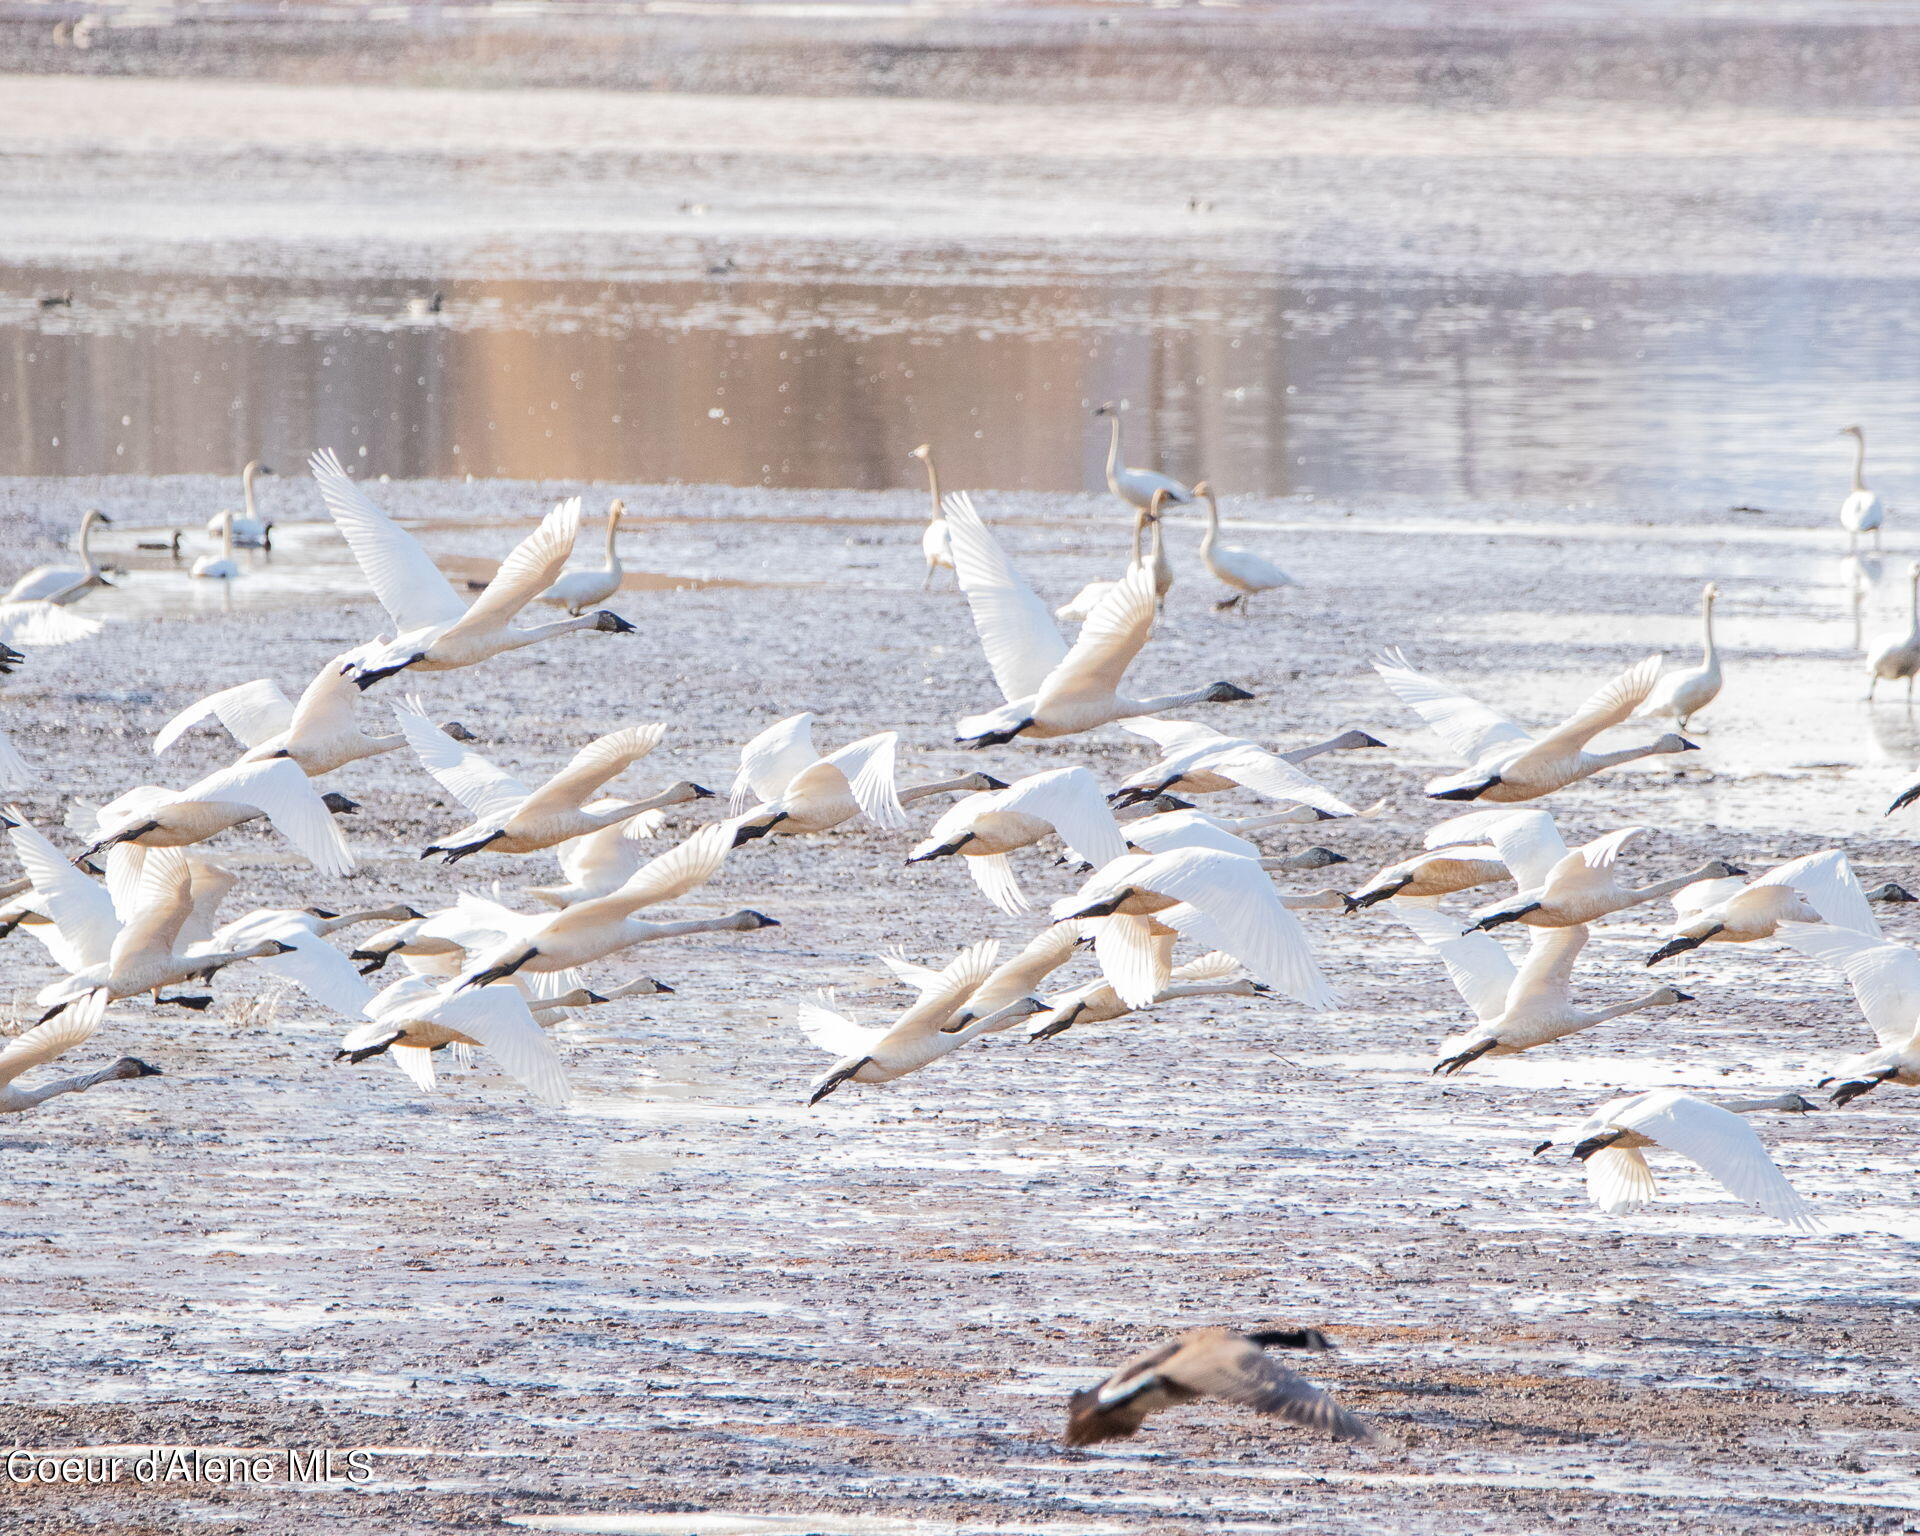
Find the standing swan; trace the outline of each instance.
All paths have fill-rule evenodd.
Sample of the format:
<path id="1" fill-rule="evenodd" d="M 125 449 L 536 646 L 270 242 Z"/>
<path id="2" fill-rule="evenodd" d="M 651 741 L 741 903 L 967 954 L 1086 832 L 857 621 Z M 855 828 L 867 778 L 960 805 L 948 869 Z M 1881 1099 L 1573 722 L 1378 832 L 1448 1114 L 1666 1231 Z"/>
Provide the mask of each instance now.
<path id="1" fill-rule="evenodd" d="M 1713 612 L 1719 593 L 1716 583 L 1708 582 L 1702 590 L 1702 657 L 1699 666 L 1679 669 L 1662 676 L 1633 718 L 1669 717 L 1675 719 L 1678 729 L 1685 732 L 1692 717 L 1715 699 L 1722 686 L 1722 671 L 1714 637 Z"/>
<path id="2" fill-rule="evenodd" d="M 1084 622 L 1092 613 L 1102 599 L 1120 583 L 1116 581 L 1096 581 L 1087 584 L 1067 603 L 1054 610 L 1056 619 L 1069 622 Z M 1153 515 L 1147 510 L 1143 509 L 1135 512 L 1130 555 L 1126 569 L 1130 571 L 1141 566 L 1145 560 L 1145 530 Z"/>
<path id="3" fill-rule="evenodd" d="M 1841 435 L 1851 435 L 1855 440 L 1855 453 L 1851 491 L 1842 504 L 1839 514 L 1840 525 L 1849 533 L 1849 553 L 1857 550 L 1860 533 L 1873 532 L 1876 551 L 1881 547 L 1884 506 L 1878 494 L 1868 489 L 1863 477 L 1865 451 L 1863 429 L 1855 425 L 1842 429 Z"/>
<path id="4" fill-rule="evenodd" d="M 220 534 L 222 518 L 231 518 L 234 542 L 241 547 L 269 549 L 272 522 L 262 519 L 258 513 L 255 500 L 255 479 L 261 475 L 273 475 L 274 471 L 257 460 L 251 460 L 244 467 L 242 473 L 244 512 L 237 517 L 230 513 L 219 513 L 207 521 L 206 530 L 209 534 Z"/>
<path id="5" fill-rule="evenodd" d="M 111 518 L 97 509 L 89 509 L 84 514 L 79 526 L 76 549 L 82 560 L 81 568 L 52 565 L 38 566 L 17 579 L 1 601 L 10 603 L 32 600 L 43 600 L 63 605 L 72 602 L 92 586 L 107 584 L 91 551 L 91 535 L 96 524 L 111 525 Z"/>
<path id="6" fill-rule="evenodd" d="M 196 559 L 189 573 L 194 579 L 233 580 L 239 577 L 240 569 L 232 557 L 234 546 L 234 515 L 230 512 L 223 512 L 214 520 L 219 526 L 222 542 L 220 556 L 204 555 Z"/>
<path id="7" fill-rule="evenodd" d="M 1164 491 L 1171 502 L 1180 505 L 1191 504 L 1194 494 L 1180 482 L 1156 471 L 1122 466 L 1120 456 L 1120 424 L 1117 404 L 1108 401 L 1097 408 L 1093 415 L 1109 417 L 1111 425 L 1110 443 L 1105 472 L 1107 485 L 1114 495 L 1136 508 L 1150 508 L 1155 491 Z"/>
<path id="8" fill-rule="evenodd" d="M 1243 615 L 1247 613 L 1251 596 L 1260 592 L 1298 584 L 1285 571 L 1256 553 L 1239 547 L 1218 545 L 1219 517 L 1216 495 L 1209 481 L 1202 481 L 1194 486 L 1194 494 L 1205 498 L 1207 506 L 1207 529 L 1200 550 L 1203 563 L 1215 578 L 1234 590 L 1234 594 L 1214 604 L 1217 612 L 1237 607 Z"/>
<path id="9" fill-rule="evenodd" d="M 938 478 L 930 444 L 923 443 L 909 452 L 908 457 L 921 460 L 928 476 L 931 507 L 930 521 L 922 535 L 922 550 L 927 570 L 923 579 L 923 590 L 929 590 L 937 569 L 953 570 L 950 532 L 942 509 Z"/>
<path id="10" fill-rule="evenodd" d="M 574 571 L 563 574 L 539 596 L 538 601 L 562 606 L 575 617 L 611 599 L 620 588 L 623 572 L 616 548 L 620 521 L 626 509 L 624 501 L 616 498 L 610 502 L 606 522 L 604 563 L 600 568 Z"/>
<path id="11" fill-rule="evenodd" d="M 1909 706 L 1913 701 L 1914 677 L 1920 670 L 1920 561 L 1910 564 L 1911 597 L 1908 629 L 1903 633 L 1883 638 L 1868 655 L 1869 686 L 1866 700 L 1872 701 L 1878 680 L 1905 680 Z"/>

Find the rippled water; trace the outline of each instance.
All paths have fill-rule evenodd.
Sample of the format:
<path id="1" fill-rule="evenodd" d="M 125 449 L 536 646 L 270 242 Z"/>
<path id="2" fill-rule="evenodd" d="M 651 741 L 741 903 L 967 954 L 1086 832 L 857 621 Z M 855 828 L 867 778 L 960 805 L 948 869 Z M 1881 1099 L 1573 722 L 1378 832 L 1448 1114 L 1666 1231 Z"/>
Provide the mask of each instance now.
<path id="1" fill-rule="evenodd" d="M 688 283 L 503 282 L 450 286 L 441 313 L 412 313 L 425 288 L 354 281 L 239 280 L 0 269 L 0 468 L 31 474 L 226 472 L 253 455 L 294 465 L 315 445 L 334 445 L 384 474 L 872 488 L 919 483 L 906 449 L 932 439 L 950 485 L 1072 491 L 1099 485 L 1106 438 L 1089 405 L 1126 400 L 1127 459 L 1240 491 L 1687 508 L 1751 501 L 1803 510 L 1839 501 L 1849 465 L 1839 426 L 1868 424 L 1876 482 L 1895 500 L 1916 462 L 1907 420 L 1920 378 L 1920 296 L 1912 283 L 1743 278 L 1451 280 L 1376 273 L 1184 276 L 1155 283 L 962 271 L 946 286 L 840 281 L 765 281 L 735 270 Z M 38 299 L 70 285 L 74 305 L 43 309 Z"/>

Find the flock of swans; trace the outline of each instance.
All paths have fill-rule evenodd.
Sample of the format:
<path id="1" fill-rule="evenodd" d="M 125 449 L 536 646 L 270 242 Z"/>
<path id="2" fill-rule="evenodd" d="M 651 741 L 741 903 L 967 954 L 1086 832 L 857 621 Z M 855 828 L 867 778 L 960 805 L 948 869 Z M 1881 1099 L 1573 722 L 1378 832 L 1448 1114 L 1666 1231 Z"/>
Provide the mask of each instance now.
<path id="1" fill-rule="evenodd" d="M 1667 983 L 1590 1004 L 1576 985 L 1595 924 L 1663 899 L 1675 908 L 1669 935 L 1645 962 L 1662 965 L 1702 945 L 1774 941 L 1844 976 L 1877 1046 L 1831 1065 L 1820 1081 L 1837 1107 L 1890 1083 L 1920 1086 L 1920 952 L 1886 938 L 1843 852 L 1829 849 L 1755 874 L 1719 860 L 1637 886 L 1616 865 L 1634 824 L 1569 847 L 1543 799 L 1624 763 L 1698 750 L 1684 732 L 1721 691 L 1711 583 L 1703 590 L 1700 662 L 1668 670 L 1656 655 L 1624 668 L 1557 724 L 1528 729 L 1390 648 L 1372 661 L 1382 690 L 1445 745 L 1460 765 L 1424 786 L 1453 812 L 1352 890 L 1284 891 L 1275 878 L 1347 862 L 1326 848 L 1269 854 L 1261 835 L 1361 814 L 1308 768 L 1386 744 L 1357 728 L 1284 752 L 1186 715 L 1254 697 L 1228 679 L 1154 693 L 1132 682 L 1173 579 L 1160 525 L 1180 507 L 1206 519 L 1201 558 L 1239 612 L 1292 578 L 1257 552 L 1222 545 L 1214 491 L 1123 464 L 1118 413 L 1112 417 L 1107 484 L 1135 515 L 1126 567 L 1056 611 L 1039 597 L 966 493 L 942 493 L 930 445 L 915 449 L 930 490 L 923 585 L 948 574 L 969 608 L 985 661 L 979 705 L 951 727 L 960 746 L 1008 748 L 987 771 L 902 787 L 893 729 L 824 750 L 808 713 L 775 722 L 743 745 L 725 811 L 649 857 L 671 810 L 721 798 L 684 779 L 641 794 L 612 787 L 663 744 L 663 723 L 627 724 L 584 744 L 543 783 L 522 781 L 477 750 L 471 733 L 412 694 L 385 697 L 386 732 L 363 724 L 366 692 L 395 675 L 458 671 L 575 633 L 632 634 L 635 626 L 601 605 L 620 591 L 620 501 L 608 508 L 602 563 L 568 572 L 583 518 L 579 497 L 555 506 L 470 602 L 325 451 L 309 465 L 321 500 L 388 618 L 386 631 L 330 660 L 295 697 L 265 678 L 215 692 L 162 725 L 151 746 L 162 757 L 186 732 L 216 725 L 240 748 L 232 763 L 181 789 L 140 784 L 101 806 L 71 802 L 62 828 L 38 827 L 15 806 L 3 818 L 23 875 L 0 889 L 0 933 L 37 939 L 63 974 L 36 994 L 40 1014 L 0 1050 L 0 1113 L 157 1071 L 139 1057 L 28 1089 L 16 1080 L 87 1043 L 121 1002 L 205 1009 L 211 996 L 185 989 L 244 966 L 296 987 L 344 1020 L 336 1060 L 388 1059 L 422 1090 L 436 1086 L 437 1063 L 483 1053 L 538 1101 L 563 1104 L 572 1091 L 552 1027 L 580 1010 L 673 989 L 643 973 L 588 986 L 582 970 L 685 935 L 777 927 L 758 908 L 680 920 L 656 911 L 706 884 L 760 839 L 805 838 L 864 823 L 913 864 L 958 858 L 989 906 L 1032 927 L 1017 952 L 980 938 L 932 967 L 893 952 L 881 958 L 906 997 L 889 1018 L 860 1024 L 828 992 L 790 1002 L 798 1031 L 827 1061 L 807 1100 L 919 1072 L 992 1033 L 1035 1042 L 1203 998 L 1245 997 L 1279 1014 L 1340 1007 L 1307 922 L 1394 923 L 1412 938 L 1397 953 L 1431 956 L 1459 996 L 1462 1027 L 1439 1043 L 1432 1071 L 1451 1075 L 1691 999 Z M 229 828 L 261 820 L 330 879 L 355 868 L 336 818 L 354 803 L 317 782 L 353 762 L 404 752 L 464 810 L 421 855 L 494 862 L 501 883 L 437 907 L 261 908 L 222 918 L 239 878 L 207 846 Z M 1741 1200 L 1801 1231 L 1816 1223 L 1761 1141 L 1754 1120 L 1815 1109 L 1799 1091 L 1728 1103 L 1663 1089 L 1611 1099 L 1561 1136 L 1603 1212 L 1632 1211 L 1655 1196 L 1649 1150 L 1687 1158 Z M 1208 1332 L 1179 1339 L 1074 1400 L 1075 1443 L 1131 1433 L 1152 1409 L 1211 1392 L 1357 1439 L 1366 1428 L 1264 1355 L 1268 1346 L 1324 1346 L 1320 1336 Z M 86 516 L 78 565 L 29 571 L 0 605 L 1 669 L 35 646 L 84 641 L 100 628 L 67 606 L 100 580 Z M 1143 764 L 1111 785 L 1082 763 L 1019 764 L 1022 743 L 1064 741 L 1108 726 L 1144 744 Z M 246 511 L 213 519 L 229 571 L 235 544 L 270 545 L 271 527 L 253 506 L 254 463 L 245 473 Z M 1846 528 L 1880 533 L 1857 462 Z M 1192 802 L 1235 792 L 1267 803 L 1260 814 L 1212 814 Z M 546 854 L 558 870 L 516 890 L 518 861 Z M 23 787 L 34 769 L 6 745 L 0 783 Z M 1608 751 L 1595 740 L 1623 727 L 1642 739 Z M 548 623 L 521 622 L 540 603 L 566 611 Z"/>

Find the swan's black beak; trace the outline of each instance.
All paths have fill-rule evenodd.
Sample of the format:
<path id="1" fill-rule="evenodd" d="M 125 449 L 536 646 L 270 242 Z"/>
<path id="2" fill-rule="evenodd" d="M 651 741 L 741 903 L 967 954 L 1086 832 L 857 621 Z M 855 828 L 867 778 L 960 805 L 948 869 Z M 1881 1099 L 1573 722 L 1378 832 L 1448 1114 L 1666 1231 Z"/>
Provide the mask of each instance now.
<path id="1" fill-rule="evenodd" d="M 596 614 L 595 630 L 624 634 L 637 633 L 636 627 L 625 619 L 609 610 L 599 610 Z"/>

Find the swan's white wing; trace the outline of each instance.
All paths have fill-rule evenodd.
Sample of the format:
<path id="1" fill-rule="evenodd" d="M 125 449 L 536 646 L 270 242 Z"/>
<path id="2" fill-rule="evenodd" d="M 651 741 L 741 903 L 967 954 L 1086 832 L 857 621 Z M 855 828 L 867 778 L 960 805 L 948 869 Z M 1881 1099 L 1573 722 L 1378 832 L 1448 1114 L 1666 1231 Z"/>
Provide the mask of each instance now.
<path id="1" fill-rule="evenodd" d="M 1052 825 L 1075 857 L 1097 868 L 1126 853 L 1126 843 L 1097 778 L 1085 767 L 1072 767 L 1030 775 L 995 793 L 994 810 L 1028 814 Z"/>
<path id="2" fill-rule="evenodd" d="M 1775 935 L 1793 950 L 1842 970 L 1864 1018 L 1883 1046 L 1903 1045 L 1920 1025 L 1920 954 L 1905 944 L 1890 944 L 1843 927 L 1782 922 Z"/>
<path id="3" fill-rule="evenodd" d="M 1258 859 L 1263 851 L 1255 844 L 1219 826 L 1212 818 L 1190 811 L 1175 811 L 1138 819 L 1125 824 L 1124 835 L 1133 846 L 1155 853 L 1190 847 L 1208 848 Z"/>
<path id="4" fill-rule="evenodd" d="M 964 857 L 962 861 L 981 892 L 993 905 L 1012 916 L 1031 911 L 1031 906 L 1021 887 L 1009 856 L 1004 854 Z"/>
<path id="5" fill-rule="evenodd" d="M 70 644 L 97 635 L 103 627 L 100 621 L 84 617 L 61 605 L 46 601 L 0 602 L 0 642 L 31 648 Z"/>
<path id="6" fill-rule="evenodd" d="M 453 906 L 429 915 L 414 934 L 417 939 L 444 939 L 469 951 L 483 945 L 523 936 L 547 921 L 547 914 L 524 914 L 471 892 L 460 894 Z"/>
<path id="7" fill-rule="evenodd" d="M 394 1065 L 422 1092 L 432 1092 L 437 1082 L 432 1050 L 426 1048 L 396 1044 L 385 1052 Z"/>
<path id="8" fill-rule="evenodd" d="M 1657 1192 L 1653 1174 L 1639 1148 L 1607 1147 L 1589 1156 L 1583 1164 L 1589 1197 L 1595 1207 L 1609 1214 L 1621 1214 L 1645 1206 L 1653 1200 Z"/>
<path id="9" fill-rule="evenodd" d="M 1053 617 L 986 528 L 965 492 L 947 495 L 942 504 L 950 532 L 956 579 L 965 594 L 988 662 L 1003 697 L 1010 702 L 1035 697 L 1048 676 L 1068 654 L 1068 647 Z"/>
<path id="10" fill-rule="evenodd" d="M 1144 566 L 1131 569 L 1097 605 L 1068 653 L 1044 679 L 1035 701 L 1035 711 L 1044 710 L 1050 701 L 1116 691 L 1128 669 L 1150 635 L 1155 615 L 1157 597 L 1151 568 Z"/>
<path id="11" fill-rule="evenodd" d="M 1178 982 L 1201 982 L 1227 979 L 1240 974 L 1243 968 L 1238 960 L 1227 952 L 1215 950 L 1173 968 L 1171 975 Z"/>
<path id="12" fill-rule="evenodd" d="M 1234 955 L 1257 979 L 1309 1007 L 1331 1007 L 1337 999 L 1321 973 L 1300 920 L 1282 904 L 1275 886 L 1256 861 L 1210 850 L 1187 849 L 1154 857 L 1128 881 L 1185 903 L 1206 919 L 1205 924 L 1193 923 L 1176 907 L 1163 916 L 1163 921 L 1200 941 L 1207 949 L 1220 949 Z"/>
<path id="13" fill-rule="evenodd" d="M 108 998 L 107 989 L 101 988 L 88 993 L 53 1019 L 28 1030 L 8 1041 L 0 1052 L 0 1087 L 5 1087 L 27 1070 L 51 1061 L 82 1043 L 94 1034 L 104 1016 Z"/>
<path id="14" fill-rule="evenodd" d="M 519 542 L 497 569 L 491 581 L 449 633 L 465 629 L 481 630 L 507 624 L 517 613 L 558 578 L 571 555 L 578 532 L 582 508 L 581 497 L 575 496 L 556 505 L 534 532 Z"/>
<path id="15" fill-rule="evenodd" d="M 897 949 L 880 953 L 879 958 L 899 982 L 917 992 L 925 992 L 932 986 L 940 983 L 940 972 L 907 959 L 903 951 Z"/>
<path id="16" fill-rule="evenodd" d="M 1423 841 L 1423 848 L 1434 850 L 1462 845 L 1490 842 L 1492 827 L 1512 817 L 1535 814 L 1510 808 L 1497 808 L 1470 812 L 1444 820 L 1428 830 Z"/>
<path id="17" fill-rule="evenodd" d="M 1766 872 L 1752 883 L 1759 885 L 1785 884 L 1799 891 L 1827 922 L 1878 940 L 1882 931 L 1859 881 L 1843 851 L 1827 850 L 1790 861 Z"/>
<path id="18" fill-rule="evenodd" d="M 1201 764 L 1266 798 L 1304 803 L 1338 816 L 1357 816 L 1357 811 L 1300 769 L 1282 758 L 1250 743 L 1225 748 L 1201 758 Z"/>
<path id="19" fill-rule="evenodd" d="M 1602 685 L 1559 725 L 1537 739 L 1534 750 L 1544 754 L 1582 747 L 1594 736 L 1627 720 L 1644 701 L 1657 682 L 1663 665 L 1663 656 L 1654 654 L 1631 666 Z"/>
<path id="20" fill-rule="evenodd" d="M 127 957 L 149 951 L 163 954 L 176 948 L 179 933 L 192 910 L 191 879 L 184 853 L 178 848 L 145 849 L 139 865 L 138 887 L 132 910 L 114 938 L 109 964 L 118 963 Z"/>
<path id="21" fill-rule="evenodd" d="M 864 1056 L 887 1035 L 885 1029 L 861 1027 L 834 1009 L 834 995 L 829 991 L 822 994 L 819 1003 L 803 1000 L 796 1003 L 795 1023 L 811 1044 L 837 1058 Z"/>
<path id="22" fill-rule="evenodd" d="M 418 542 L 369 500 L 348 477 L 332 449 L 315 453 L 308 462 L 324 501 L 374 593 L 400 633 L 431 627 L 451 626 L 466 615 L 467 607 Z"/>
<path id="23" fill-rule="evenodd" d="M 58 962 L 71 971 L 106 962 L 121 924 L 108 889 L 77 869 L 39 830 L 26 821 L 18 807 L 8 807 L 8 816 L 15 822 L 8 834 L 26 874 L 70 952 L 66 958 L 78 960 L 78 965 L 68 965 L 59 952 L 48 946 Z"/>
<path id="24" fill-rule="evenodd" d="M 736 815 L 756 802 L 767 803 L 778 800 L 794 777 L 820 759 L 812 737 L 813 713 L 801 713 L 775 723 L 747 742 L 741 749 L 741 764 L 731 787 L 730 812 Z"/>
<path id="25" fill-rule="evenodd" d="M 503 984 L 472 988 L 442 998 L 429 1015 L 429 1020 L 457 1030 L 484 1048 L 502 1069 L 542 1102 L 556 1105 L 568 1103 L 571 1093 L 564 1067 L 550 1039 L 533 1018 L 524 996 L 512 985 Z"/>
<path id="26" fill-rule="evenodd" d="M 1095 955 L 1103 973 L 1120 999 L 1133 1009 L 1149 1006 L 1170 981 L 1170 944 L 1153 933 L 1152 926 L 1146 918 L 1118 914 L 1093 923 Z"/>
<path id="27" fill-rule="evenodd" d="M 1409 902 L 1389 901 L 1385 904 L 1399 921 L 1440 958 L 1455 988 L 1482 1022 L 1501 1016 L 1518 970 L 1502 945 L 1486 932 L 1462 932 L 1457 919 Z"/>
<path id="28" fill-rule="evenodd" d="M 575 753 L 568 763 L 525 800 L 525 810 L 531 815 L 581 806 L 587 797 L 653 751 L 664 736 L 667 727 L 658 721 L 610 732 L 586 744 Z"/>
<path id="29" fill-rule="evenodd" d="M 163 753 L 188 730 L 211 715 L 232 735 L 249 748 L 257 747 L 288 730 L 295 708 L 278 685 L 269 679 L 258 679 L 214 693 L 185 708 L 164 724 L 152 741 L 153 754 Z"/>
<path id="30" fill-rule="evenodd" d="M 252 964 L 291 983 L 318 1003 L 348 1017 L 360 1017 L 374 996 L 373 989 L 361 978 L 355 965 L 340 951 L 292 922 L 269 936 L 293 947 L 288 953 L 261 957 Z"/>
<path id="31" fill-rule="evenodd" d="M 1625 842 L 1645 829 L 1636 825 L 1613 831 L 1591 841 L 1580 849 L 1581 858 L 1587 867 L 1595 870 L 1606 869 L 1612 866 Z"/>
<path id="32" fill-rule="evenodd" d="M 479 821 L 505 821 L 527 799 L 527 790 L 520 781 L 443 731 L 424 711 L 417 696 L 393 703 L 395 718 L 421 765 Z"/>
<path id="33" fill-rule="evenodd" d="M 642 859 L 641 843 L 657 835 L 666 822 L 666 812 L 657 810 L 638 814 L 618 824 L 562 843 L 555 851 L 559 867 L 573 885 L 605 894 L 636 872 Z M 598 813 L 611 808 L 614 802 L 590 802 L 586 809 Z"/>
<path id="34" fill-rule="evenodd" d="M 701 827 L 675 847 L 650 860 L 617 890 L 595 901 L 578 903 L 553 921 L 595 925 L 605 917 L 623 917 L 645 907 L 676 898 L 704 884 L 719 872 L 731 847 L 735 826 L 728 820 Z"/>
<path id="35" fill-rule="evenodd" d="M 210 775 L 172 798 L 176 801 L 228 801 L 250 806 L 268 818 L 275 828 L 322 872 L 340 877 L 352 871 L 355 862 L 331 813 L 304 773 L 288 759 L 238 764 Z"/>
<path id="36" fill-rule="evenodd" d="M 852 795 L 870 821 L 885 830 L 899 830 L 909 825 L 906 813 L 899 800 L 895 780 L 895 756 L 898 740 L 898 732 L 883 732 L 844 746 L 822 760 L 839 769 L 848 781 Z"/>
<path id="37" fill-rule="evenodd" d="M 12 789 L 23 788 L 31 784 L 34 776 L 32 768 L 4 732 L 0 732 L 0 789 Z"/>
<path id="38" fill-rule="evenodd" d="M 1206 745 L 1223 745 L 1237 740 L 1202 724 L 1166 719 L 1152 716 L 1132 717 L 1115 722 L 1122 730 L 1154 741 L 1169 753 L 1182 752 Z"/>
<path id="39" fill-rule="evenodd" d="M 1555 866 L 1568 854 L 1569 850 L 1549 811 L 1537 809 L 1499 813 L 1479 813 L 1489 818 L 1482 823 L 1487 839 L 1493 843 L 1521 889 L 1534 889 L 1544 885 Z M 1454 818 L 1455 823 L 1472 822 L 1473 816 Z"/>
<path id="40" fill-rule="evenodd" d="M 1750 1124 L 1742 1116 L 1690 1095 L 1665 1090 L 1642 1095 L 1611 1117 L 1616 1127 L 1637 1132 L 1694 1162 L 1737 1198 L 1757 1205 L 1767 1214 L 1798 1229 L 1813 1230 L 1818 1226 L 1807 1206 L 1772 1161 Z"/>
<path id="41" fill-rule="evenodd" d="M 1385 652 L 1371 663 L 1392 692 L 1419 715 L 1424 723 L 1445 741 L 1452 752 L 1470 765 L 1477 762 L 1491 750 L 1504 745 L 1528 742 L 1531 738 L 1521 726 L 1491 708 L 1415 670 L 1402 652 L 1396 649 Z"/>

